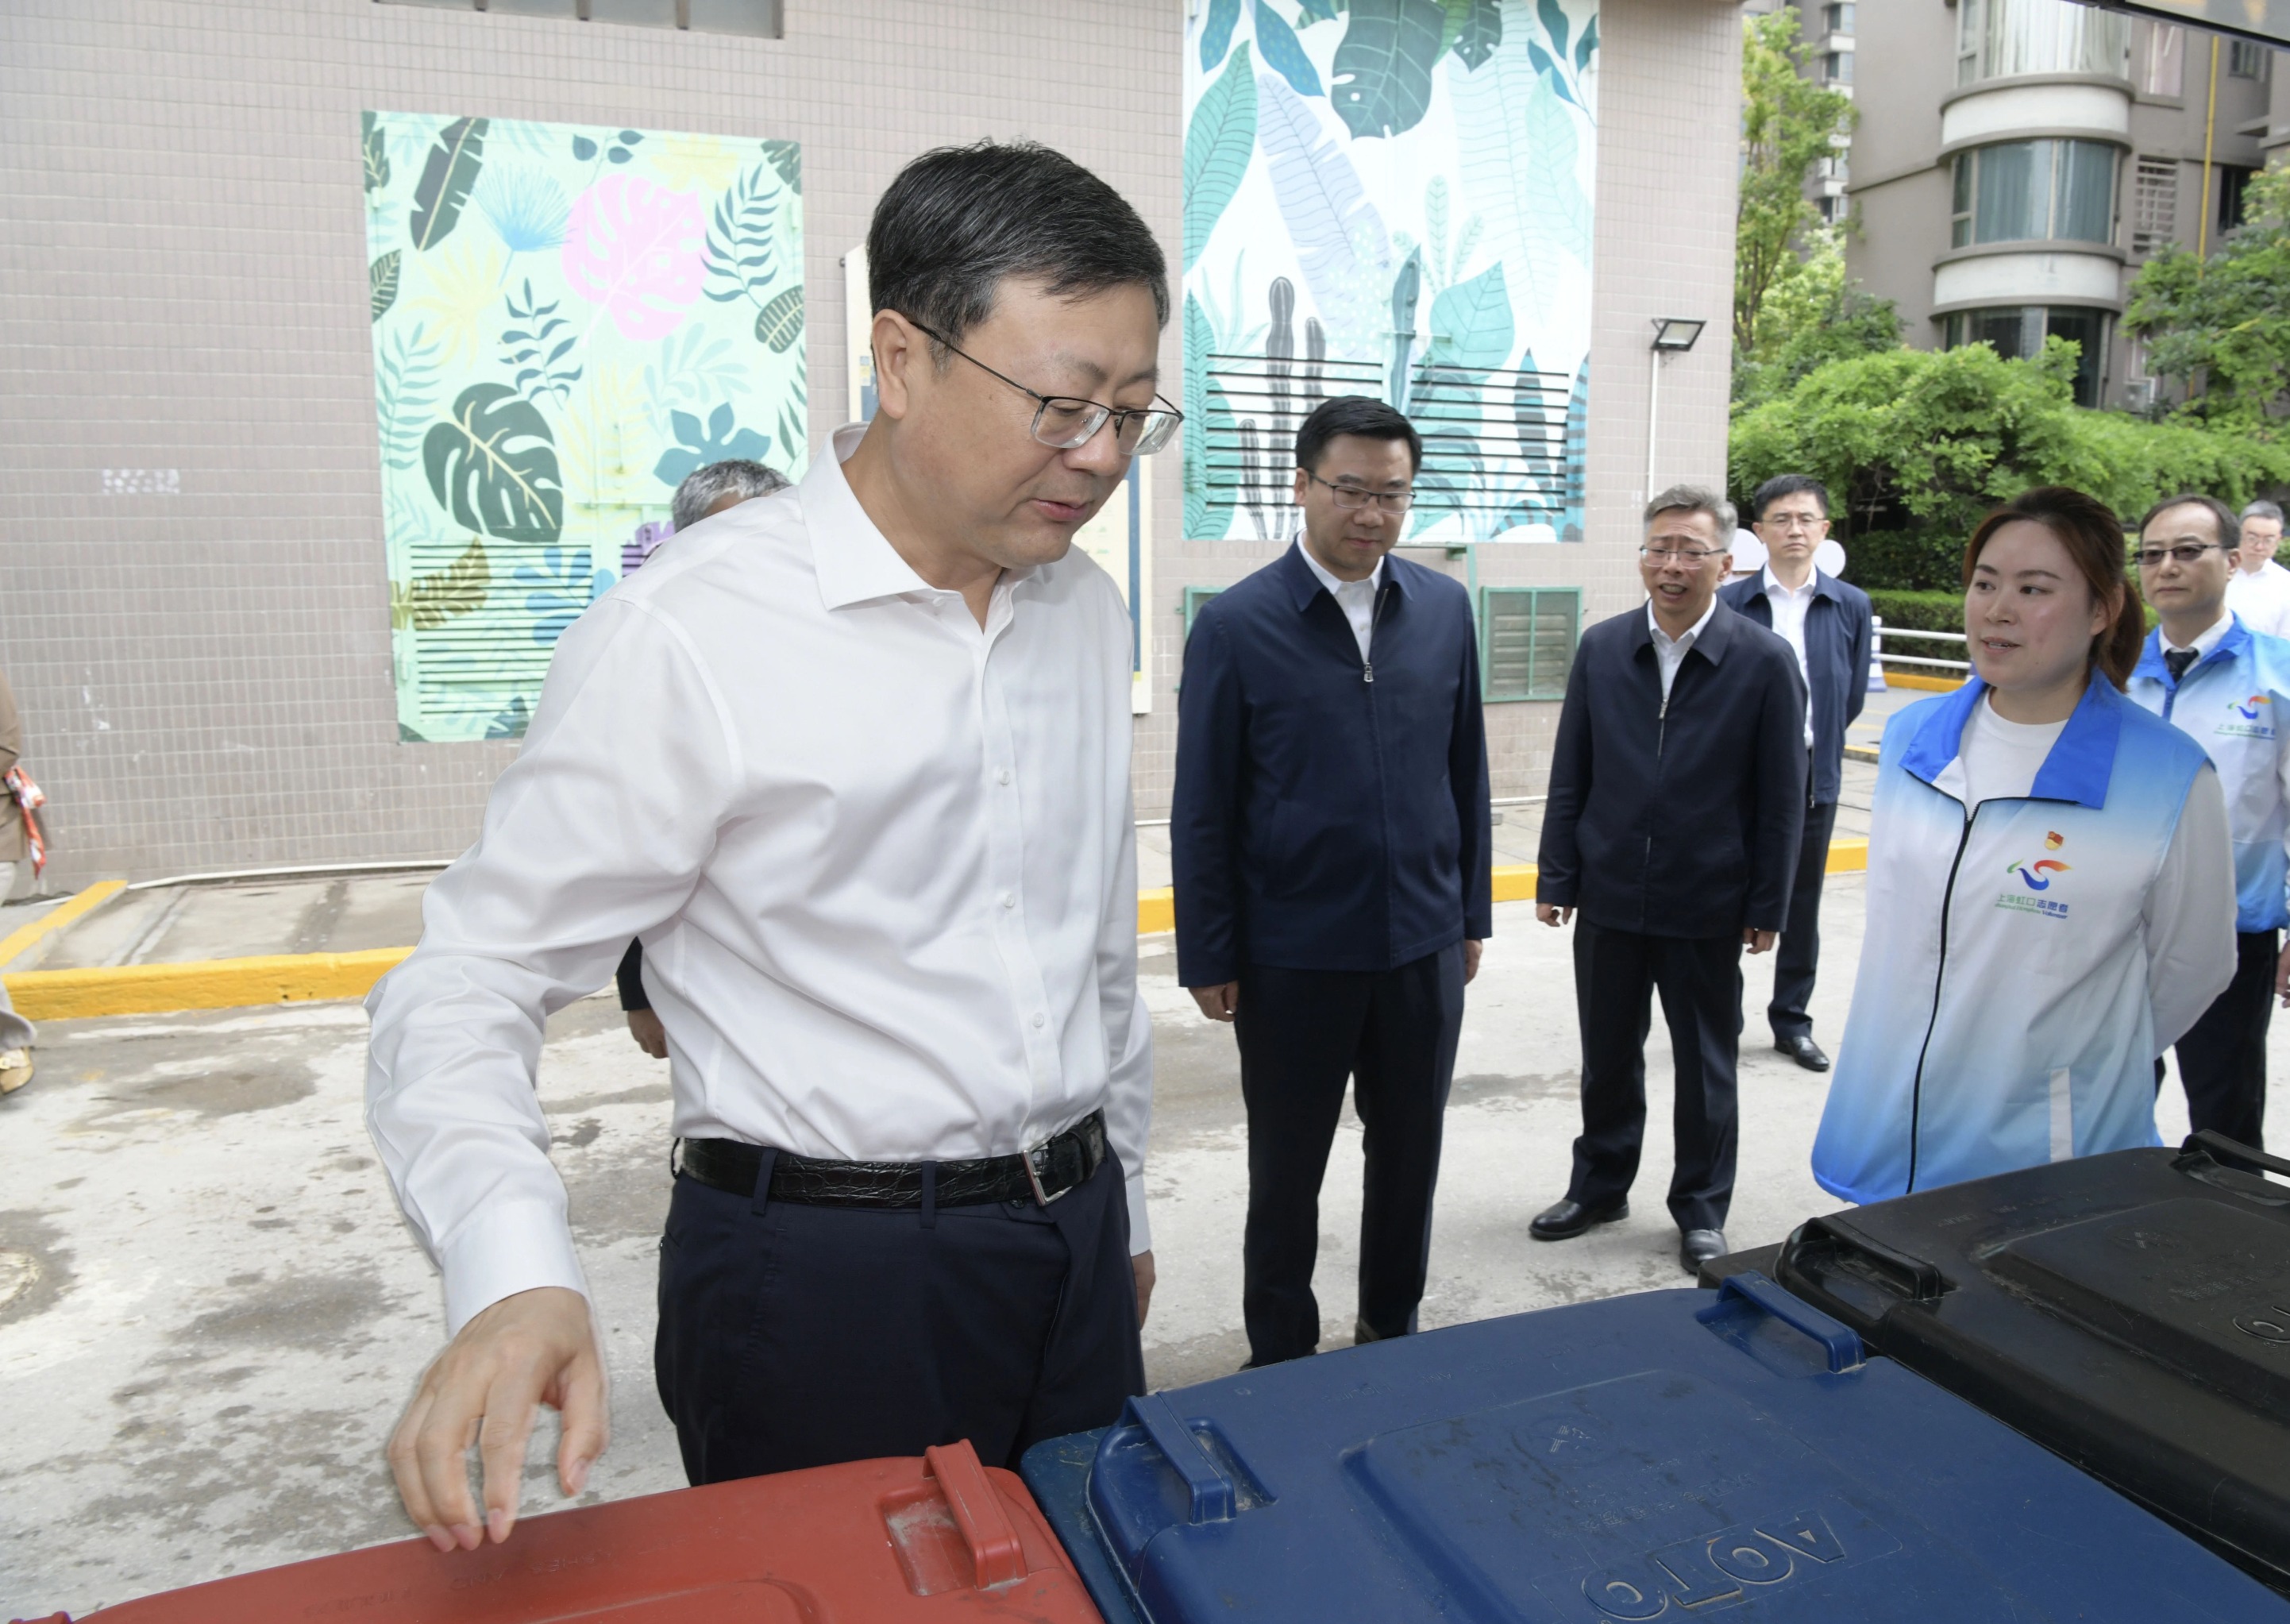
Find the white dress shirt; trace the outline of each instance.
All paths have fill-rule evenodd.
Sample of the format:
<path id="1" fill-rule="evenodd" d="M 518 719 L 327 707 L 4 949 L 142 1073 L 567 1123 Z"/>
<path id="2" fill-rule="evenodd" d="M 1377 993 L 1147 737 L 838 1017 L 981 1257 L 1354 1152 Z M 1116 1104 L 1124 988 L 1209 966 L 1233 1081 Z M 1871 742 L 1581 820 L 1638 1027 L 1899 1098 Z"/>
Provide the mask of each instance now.
<path id="1" fill-rule="evenodd" d="M 452 1329 L 501 1296 L 544 1285 L 584 1289 L 533 1084 L 546 1014 L 607 983 L 631 936 L 643 939 L 646 987 L 670 1037 L 674 1134 L 746 1140 L 821 1158 L 910 1161 L 959 1159 L 1021 1152 L 1101 1108 L 1126 1178 L 1133 1251 L 1148 1249 L 1142 1169 L 1150 1112 L 1149 1021 L 1136 986 L 1136 876 L 1130 789 L 1130 620 L 1111 580 L 1082 552 L 1001 579 L 983 631 L 959 594 L 926 586 L 865 515 L 840 468 L 863 429 L 850 426 L 798 486 L 713 516 L 596 603 L 562 637 L 521 752 L 492 792 L 478 843 L 428 889 L 420 948 L 372 992 L 367 1121 L 406 1216 L 441 1268 Z"/>
<path id="2" fill-rule="evenodd" d="M 2232 844 L 2227 840 L 2206 837 L 2227 827 L 2224 793 L 2216 771 L 2198 771 L 2142 911 L 2149 952 L 2150 994 L 2157 1048 L 2168 1048 L 2202 1015 L 2234 970 L 2230 938 L 2222 964 L 2219 919 L 2234 917 L 2236 885 Z M 1965 804 L 1975 807 L 1985 799 L 2025 798 L 2067 723 L 2017 724 L 2000 717 L 1984 698 L 1974 708 L 1959 743 Z M 2222 636 L 2224 621 L 2213 631 Z"/>
<path id="3" fill-rule="evenodd" d="M 1311 572 L 1329 592 L 1345 614 L 1354 635 L 1364 666 L 1370 661 L 1376 594 L 1380 588 L 1383 560 L 1380 558 L 1369 577 L 1358 581 L 1340 580 L 1316 558 L 1300 533 L 1294 544 Z"/>
<path id="4" fill-rule="evenodd" d="M 2290 571 L 2270 559 L 2255 572 L 2238 569 L 2230 573 L 2225 604 L 2254 630 L 2275 636 L 2290 636 Z"/>
<path id="5" fill-rule="evenodd" d="M 2233 614 L 2230 611 L 2223 614 L 2189 644 L 2182 645 L 2173 642 L 2166 633 L 2158 632 L 2161 647 L 2167 652 L 2193 652 L 2198 658 L 2189 666 L 2199 663 L 2222 639 L 2233 623 Z"/>
<path id="6" fill-rule="evenodd" d="M 1817 572 L 1810 571 L 1803 586 L 1793 590 L 1779 581 L 1768 564 L 1763 572 L 1763 589 L 1769 602 L 1773 630 L 1789 643 L 1796 657 L 1806 689 L 1806 702 L 1805 736 L 1808 750 L 1814 745 L 1813 700 L 1806 642 L 1806 621 L 1817 584 Z"/>
<path id="7" fill-rule="evenodd" d="M 1661 690 L 1665 707 L 1669 697 L 1677 673 L 1685 656 L 1714 614 L 1717 604 L 1714 597 L 1705 612 L 1686 632 L 1674 640 L 1663 630 L 1649 601 L 1646 612 L 1658 661 Z"/>

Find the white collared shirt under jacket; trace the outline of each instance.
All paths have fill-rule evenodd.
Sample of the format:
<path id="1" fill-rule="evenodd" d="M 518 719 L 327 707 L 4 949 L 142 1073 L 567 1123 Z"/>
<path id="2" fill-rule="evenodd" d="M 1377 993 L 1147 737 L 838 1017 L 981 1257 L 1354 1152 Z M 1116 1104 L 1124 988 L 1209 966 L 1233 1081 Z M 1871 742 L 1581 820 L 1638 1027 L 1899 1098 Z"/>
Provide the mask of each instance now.
<path id="1" fill-rule="evenodd" d="M 1657 660 L 1661 691 L 1665 706 L 1669 697 L 1676 676 L 1685 659 L 1715 613 L 1717 604 L 1714 596 L 1702 614 L 1687 631 L 1674 639 L 1662 628 L 1650 600 L 1645 611 Z"/>
<path id="2" fill-rule="evenodd" d="M 1002 578 L 982 631 L 959 594 L 926 586 L 866 516 L 839 467 L 859 442 L 852 427 L 797 486 L 711 517 L 596 603 L 562 637 L 521 754 L 492 790 L 478 843 L 429 888 L 420 948 L 372 993 L 367 1121 L 407 1217 L 442 1269 L 451 1329 L 504 1296 L 543 1285 L 585 1290 L 534 1086 L 546 1015 L 608 982 L 632 935 L 643 939 L 646 988 L 669 1034 L 675 1135 L 733 1139 L 836 1160 L 949 1160 L 1019 1153 L 1101 1108 L 1126 1179 L 1133 1251 L 1148 1248 L 1142 1166 L 1150 1113 L 1149 1021 L 1137 990 L 1134 834 L 1130 797 L 1130 620 L 1112 580 L 1083 553 Z"/>
<path id="3" fill-rule="evenodd" d="M 1369 576 L 1358 581 L 1342 581 L 1317 560 L 1300 532 L 1293 544 L 1310 571 L 1344 613 L 1356 640 L 1364 666 L 1371 660 L 1375 602 L 1384 572 L 1381 557 Z"/>
<path id="4" fill-rule="evenodd" d="M 1806 620 L 1818 587 L 1818 572 L 1809 571 L 1804 584 L 1793 589 L 1780 582 L 1769 565 L 1762 572 L 1762 588 L 1769 603 L 1773 630 L 1788 643 L 1796 657 L 1801 676 L 1806 684 L 1806 740 L 1809 749 L 1814 742 L 1814 702 L 1806 640 Z"/>

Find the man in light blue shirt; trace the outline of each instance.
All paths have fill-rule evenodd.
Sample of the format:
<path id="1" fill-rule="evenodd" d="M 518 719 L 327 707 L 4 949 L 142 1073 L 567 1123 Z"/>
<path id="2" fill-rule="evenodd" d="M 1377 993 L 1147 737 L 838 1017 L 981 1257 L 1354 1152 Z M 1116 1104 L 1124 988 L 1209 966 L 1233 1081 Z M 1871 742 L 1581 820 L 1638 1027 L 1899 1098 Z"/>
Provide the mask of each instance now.
<path id="1" fill-rule="evenodd" d="M 2229 585 L 2239 565 L 2237 517 L 2215 499 L 2192 494 L 2166 499 L 2142 520 L 2138 554 L 2142 588 L 2160 616 L 2127 685 L 2128 697 L 2202 743 L 2220 773 L 2234 847 L 2237 890 L 2237 968 L 2233 980 L 2174 1045 L 2194 1130 L 2214 1129 L 2255 1148 L 2261 1147 L 2266 1087 L 2265 1043 L 2274 1001 L 2290 988 L 2290 956 L 2281 952 L 2280 930 L 2290 922 L 2285 876 L 2290 870 L 2290 644 L 2253 629 L 2227 607 Z"/>

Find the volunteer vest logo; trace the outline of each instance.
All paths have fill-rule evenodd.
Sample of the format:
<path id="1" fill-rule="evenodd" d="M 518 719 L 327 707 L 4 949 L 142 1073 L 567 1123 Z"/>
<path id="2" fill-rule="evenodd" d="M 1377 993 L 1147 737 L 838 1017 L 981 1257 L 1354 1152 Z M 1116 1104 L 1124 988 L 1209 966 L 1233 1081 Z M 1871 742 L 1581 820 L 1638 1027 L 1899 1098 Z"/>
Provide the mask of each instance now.
<path id="1" fill-rule="evenodd" d="M 2052 917 L 2066 917 L 2070 905 L 2055 898 L 2031 896 L 2026 892 L 2049 892 L 2057 876 L 2070 871 L 2070 864 L 2049 857 L 2031 861 L 2016 861 L 2007 866 L 2006 874 L 2017 876 L 2026 889 L 2024 892 L 2007 890 L 1998 897 L 1997 907 Z M 2056 831 L 2046 832 L 2044 849 L 2055 852 L 2064 845 L 2064 836 Z"/>
<path id="2" fill-rule="evenodd" d="M 2271 719 L 2270 697 L 2264 694 L 2253 694 L 2245 700 L 2227 701 L 2228 718 L 2215 729 L 2219 736 L 2272 739 L 2275 735 Z"/>

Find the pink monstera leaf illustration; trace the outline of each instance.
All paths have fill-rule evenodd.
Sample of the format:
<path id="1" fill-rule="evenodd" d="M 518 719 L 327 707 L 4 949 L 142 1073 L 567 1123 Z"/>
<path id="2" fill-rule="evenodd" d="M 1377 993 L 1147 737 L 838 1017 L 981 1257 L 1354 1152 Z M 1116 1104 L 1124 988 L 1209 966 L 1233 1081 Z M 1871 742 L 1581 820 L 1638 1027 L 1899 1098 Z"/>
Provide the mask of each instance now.
<path id="1" fill-rule="evenodd" d="M 624 338 L 643 342 L 665 337 L 681 325 L 686 309 L 701 294 L 704 273 L 704 225 L 698 196 L 668 190 L 638 177 L 613 172 L 581 195 L 573 204 L 560 260 L 568 284 L 582 298 L 603 308 Z"/>

